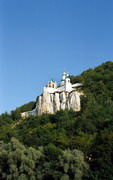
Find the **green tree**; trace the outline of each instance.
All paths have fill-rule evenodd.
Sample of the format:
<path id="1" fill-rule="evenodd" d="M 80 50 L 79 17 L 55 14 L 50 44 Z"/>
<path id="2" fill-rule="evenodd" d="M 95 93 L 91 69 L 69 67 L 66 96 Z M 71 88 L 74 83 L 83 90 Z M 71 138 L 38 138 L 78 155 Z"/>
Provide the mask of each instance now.
<path id="1" fill-rule="evenodd" d="M 6 144 L 5 144 L 2 142 L 0 142 L 0 177 L 1 179 L 12 180 L 18 180 L 25 179 L 23 180 L 34 179 L 32 180 L 40 179 L 40 162 L 42 158 L 43 160 L 43 153 L 39 150 L 35 150 L 35 149 L 31 147 L 27 148 L 14 138 L 12 138 L 10 143 Z"/>
<path id="2" fill-rule="evenodd" d="M 82 152 L 78 150 L 71 150 L 67 149 L 69 150 L 65 150 L 61 153 L 63 154 L 59 156 L 59 165 L 62 170 L 62 173 L 61 180 L 64 180 L 66 178 L 68 180 L 68 179 L 71 180 L 81 180 L 85 172 L 86 171 L 88 170 L 88 166 L 86 162 L 84 160 L 84 156 Z"/>
<path id="3" fill-rule="evenodd" d="M 11 117 L 13 120 L 17 120 L 21 119 L 21 112 L 19 108 L 18 108 L 15 110 L 11 111 Z"/>

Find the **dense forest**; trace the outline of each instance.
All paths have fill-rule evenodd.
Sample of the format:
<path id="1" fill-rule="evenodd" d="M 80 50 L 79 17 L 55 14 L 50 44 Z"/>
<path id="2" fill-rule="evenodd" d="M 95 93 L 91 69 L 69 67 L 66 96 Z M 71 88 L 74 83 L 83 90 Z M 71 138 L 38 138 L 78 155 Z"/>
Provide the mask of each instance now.
<path id="1" fill-rule="evenodd" d="M 78 82 L 83 83 L 82 90 L 84 94 L 81 98 L 81 111 L 75 112 L 71 110 L 59 111 L 55 114 L 51 115 L 47 114 L 39 116 L 31 116 L 22 120 L 20 113 L 24 111 L 31 110 L 35 107 L 35 102 L 31 102 L 13 110 L 10 114 L 6 113 L 0 115 L 0 179 L 3 180 L 113 180 L 113 62 L 109 61 L 93 69 L 88 69 L 78 76 L 70 76 L 72 84 Z"/>

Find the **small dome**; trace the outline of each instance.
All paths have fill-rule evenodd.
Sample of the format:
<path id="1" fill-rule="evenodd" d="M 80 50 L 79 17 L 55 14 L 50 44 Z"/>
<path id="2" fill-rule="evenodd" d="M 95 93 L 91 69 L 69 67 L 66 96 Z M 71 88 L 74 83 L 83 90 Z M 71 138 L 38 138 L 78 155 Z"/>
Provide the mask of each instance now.
<path id="1" fill-rule="evenodd" d="M 56 82 L 52 79 L 51 78 L 51 82 L 55 82 L 54 83 Z"/>
<path id="2" fill-rule="evenodd" d="M 66 76 L 67 73 L 64 71 L 63 74 L 64 75 Z"/>
<path id="3" fill-rule="evenodd" d="M 68 78 L 69 78 L 69 76 L 65 77 Z"/>

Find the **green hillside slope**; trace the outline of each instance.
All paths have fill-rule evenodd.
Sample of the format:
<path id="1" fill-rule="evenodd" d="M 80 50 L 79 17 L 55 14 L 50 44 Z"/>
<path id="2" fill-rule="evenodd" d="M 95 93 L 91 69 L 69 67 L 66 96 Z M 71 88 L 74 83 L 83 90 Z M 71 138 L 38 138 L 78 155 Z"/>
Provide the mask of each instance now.
<path id="1" fill-rule="evenodd" d="M 84 92 L 84 96 L 81 99 L 81 112 L 75 112 L 71 110 L 60 111 L 53 115 L 32 116 L 25 119 L 21 119 L 20 113 L 27 108 L 30 110 L 35 106 L 35 102 L 31 103 L 29 108 L 25 105 L 20 108 L 18 108 L 9 115 L 7 113 L 0 115 L 0 138 L 1 142 L 0 151 L 0 179 L 20 179 L 31 180 L 40 179 L 49 180 L 53 179 L 57 180 L 61 179 L 62 180 L 113 180 L 113 62 L 109 61 L 97 67 L 83 72 L 80 76 L 70 76 L 72 83 L 80 82 L 83 83 L 82 91 Z"/>

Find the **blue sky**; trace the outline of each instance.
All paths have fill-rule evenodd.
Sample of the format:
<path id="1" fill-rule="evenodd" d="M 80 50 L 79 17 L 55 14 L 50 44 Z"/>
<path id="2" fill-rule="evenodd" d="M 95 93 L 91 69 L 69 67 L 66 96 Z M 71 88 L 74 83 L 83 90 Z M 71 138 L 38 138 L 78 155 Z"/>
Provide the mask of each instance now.
<path id="1" fill-rule="evenodd" d="M 1 0 L 0 3 L 0 113 L 12 110 L 30 101 L 35 100 L 38 95 L 42 92 L 43 88 L 51 78 L 59 82 L 64 68 L 72 75 L 78 75 L 88 68 L 92 68 L 99 65 L 104 62 L 109 61 L 107 60 L 113 61 L 113 0 Z"/>

